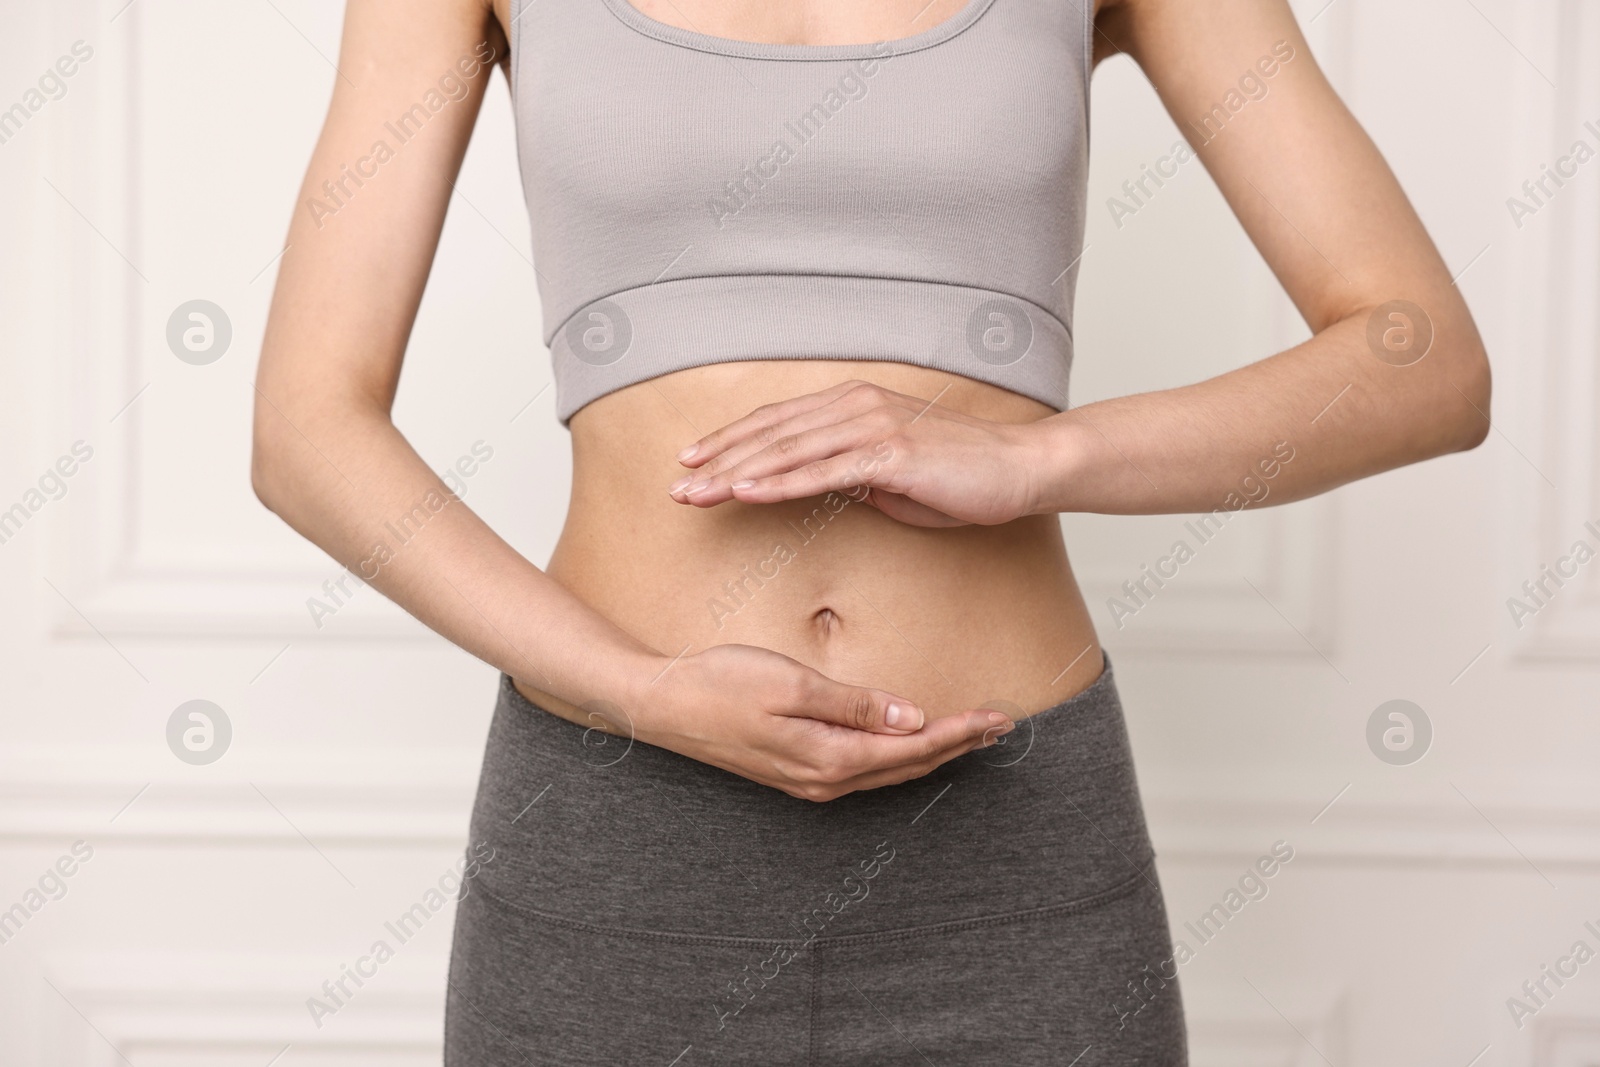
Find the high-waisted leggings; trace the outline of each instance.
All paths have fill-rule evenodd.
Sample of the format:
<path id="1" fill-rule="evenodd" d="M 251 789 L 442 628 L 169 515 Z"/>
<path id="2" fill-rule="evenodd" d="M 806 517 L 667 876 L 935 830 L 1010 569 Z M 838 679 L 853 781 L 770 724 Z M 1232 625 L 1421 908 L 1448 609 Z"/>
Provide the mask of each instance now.
<path id="1" fill-rule="evenodd" d="M 1104 674 L 1085 691 L 1020 723 L 1002 742 L 954 760 L 923 778 L 822 803 L 804 801 L 660 748 L 586 729 L 538 709 L 503 677 L 471 826 L 472 849 L 483 861 L 458 904 L 448 992 L 445 1060 L 450 1066 L 677 1067 L 717 1064 L 769 1067 L 1035 1067 L 1179 1067 L 1187 1062 L 1182 1009 L 1164 910 L 1130 756 L 1126 728 L 1108 660 Z"/>

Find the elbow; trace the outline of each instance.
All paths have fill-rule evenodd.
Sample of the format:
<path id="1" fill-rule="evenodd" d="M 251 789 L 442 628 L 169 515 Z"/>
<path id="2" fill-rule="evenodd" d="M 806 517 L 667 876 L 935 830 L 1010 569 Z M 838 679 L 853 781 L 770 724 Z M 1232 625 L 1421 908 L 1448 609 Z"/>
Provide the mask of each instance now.
<path id="1" fill-rule="evenodd" d="M 1445 399 L 1453 401 L 1444 409 L 1452 412 L 1449 451 L 1457 452 L 1474 450 L 1486 440 L 1491 428 L 1492 371 L 1486 351 L 1475 333 L 1471 342 L 1449 368 L 1450 396 Z"/>
<path id="2" fill-rule="evenodd" d="M 270 511 L 277 513 L 279 508 L 279 487 L 281 480 L 278 475 L 279 453 L 275 442 L 271 441 L 258 427 L 253 435 L 250 469 L 251 487 L 258 501 Z"/>
<path id="3" fill-rule="evenodd" d="M 252 427 L 250 479 L 255 496 L 268 510 L 293 523 L 291 515 L 326 491 L 327 474 L 334 471 L 336 478 L 348 482 L 333 459 L 374 444 L 373 433 L 394 429 L 386 408 L 368 402 L 332 402 L 322 399 L 314 403 L 270 400 L 259 389 Z"/>
<path id="4" fill-rule="evenodd" d="M 286 503 L 286 494 L 297 480 L 290 468 L 295 456 L 297 442 L 290 439 L 286 418 L 277 408 L 266 403 L 258 391 L 252 426 L 250 473 L 251 486 L 256 498 L 270 511 L 280 515 Z"/>

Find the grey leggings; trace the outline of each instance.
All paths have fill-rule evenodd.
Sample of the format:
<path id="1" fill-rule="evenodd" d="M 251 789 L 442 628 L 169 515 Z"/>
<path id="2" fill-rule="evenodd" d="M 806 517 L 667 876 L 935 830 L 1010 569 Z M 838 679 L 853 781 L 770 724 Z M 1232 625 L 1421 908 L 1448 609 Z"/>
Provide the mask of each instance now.
<path id="1" fill-rule="evenodd" d="M 448 995 L 445 1062 L 453 1067 L 723 1064 L 808 1067 L 1006 1065 L 1010 1067 L 1178 1067 L 1187 1063 L 1182 1002 L 1110 662 L 1090 689 L 1021 723 L 1001 744 L 963 756 L 921 779 L 820 804 L 806 802 L 662 749 L 587 730 L 536 708 L 503 678 L 470 831 L 479 856 L 489 854 L 458 907 Z"/>

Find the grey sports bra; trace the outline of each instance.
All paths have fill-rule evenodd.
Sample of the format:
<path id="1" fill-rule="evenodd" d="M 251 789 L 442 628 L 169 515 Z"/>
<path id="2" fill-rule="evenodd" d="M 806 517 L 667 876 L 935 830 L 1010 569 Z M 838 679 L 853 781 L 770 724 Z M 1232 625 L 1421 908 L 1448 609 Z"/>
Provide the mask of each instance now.
<path id="1" fill-rule="evenodd" d="M 1089 0 L 978 0 L 926 32 L 887 43 L 834 46 L 759 44 L 708 36 L 652 20 L 624 0 L 511 0 L 511 59 L 519 156 L 560 421 L 608 392 L 680 369 L 725 361 L 780 359 L 885 360 L 924 366 L 985 381 L 1065 410 L 1072 351 L 1071 312 L 1084 220 L 1092 30 Z"/>

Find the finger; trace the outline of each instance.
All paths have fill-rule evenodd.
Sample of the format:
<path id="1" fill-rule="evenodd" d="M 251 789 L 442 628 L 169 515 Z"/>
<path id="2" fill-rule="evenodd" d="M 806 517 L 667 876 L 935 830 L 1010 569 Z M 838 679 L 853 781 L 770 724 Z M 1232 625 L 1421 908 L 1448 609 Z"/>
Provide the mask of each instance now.
<path id="1" fill-rule="evenodd" d="M 869 489 L 864 497 L 854 493 L 850 494 L 851 498 L 875 508 L 888 517 L 902 524 L 936 529 L 972 525 L 970 520 L 959 518 L 919 502 L 905 495 L 877 489 Z"/>
<path id="2" fill-rule="evenodd" d="M 928 724 L 918 735 L 902 738 L 889 738 L 866 736 L 842 739 L 859 751 L 855 777 L 863 777 L 912 765 L 929 764 L 937 766 L 975 747 L 981 747 L 1014 728 L 1015 723 L 1002 712 L 981 708 L 965 713 L 941 717 Z"/>
<path id="3" fill-rule="evenodd" d="M 863 497 L 862 487 L 889 488 L 883 466 L 884 460 L 879 452 L 861 449 L 823 460 L 809 462 L 795 469 L 759 478 L 744 478 L 730 482 L 724 492 L 727 497 L 746 503 L 767 503 L 818 496 L 833 492 L 845 493 L 855 500 Z M 690 503 L 699 505 L 704 497 L 715 495 L 714 491 L 687 498 Z"/>
<path id="4" fill-rule="evenodd" d="M 698 467 L 722 453 L 733 444 L 764 428 L 778 425 L 788 419 L 825 405 L 864 383 L 857 381 L 847 381 L 828 389 L 757 408 L 745 416 L 703 437 L 680 452 L 677 457 L 680 463 L 689 467 Z"/>
<path id="5" fill-rule="evenodd" d="M 819 673 L 812 672 L 807 681 L 802 684 L 801 699 L 789 707 L 774 710 L 774 714 L 787 717 L 813 719 L 867 733 L 884 733 L 898 735 L 915 734 L 924 728 L 927 716 L 915 703 L 880 690 L 843 684 L 827 678 Z"/>
<path id="6" fill-rule="evenodd" d="M 819 477 L 829 462 L 840 456 L 852 457 L 834 472 L 834 481 L 813 493 L 858 486 L 871 482 L 892 450 L 883 439 L 873 440 L 878 428 L 865 419 L 857 419 L 781 438 L 736 466 L 718 474 L 696 478 L 688 487 L 678 483 L 671 487 L 674 500 L 699 506 L 713 506 L 737 497 L 744 499 L 733 487 L 749 488 L 758 481 L 808 469 Z"/>
<path id="7" fill-rule="evenodd" d="M 858 734 L 845 739 L 855 753 L 839 760 L 829 784 L 824 787 L 830 796 L 841 796 L 848 792 L 896 784 L 926 775 L 946 763 L 978 748 L 987 747 L 1014 728 L 1014 722 L 1002 713 L 986 709 L 941 718 L 931 723 L 918 735 L 904 737 Z M 859 769 L 850 774 L 851 765 Z"/>
<path id="8" fill-rule="evenodd" d="M 995 743 L 987 733 L 976 738 L 944 750 L 930 759 L 883 770 L 870 772 L 845 781 L 838 786 L 840 794 L 880 788 L 900 784 L 928 775 L 950 761 Z"/>
<path id="9" fill-rule="evenodd" d="M 773 438 L 764 446 L 754 445 L 755 437 L 737 447 L 738 452 L 752 452 L 737 465 L 727 462 L 730 453 L 712 462 L 695 474 L 681 478 L 669 487 L 669 494 L 678 502 L 709 506 L 732 499 L 731 485 L 825 458 L 857 447 L 867 429 L 857 420 Z"/>
<path id="10" fill-rule="evenodd" d="M 765 446 L 782 434 L 863 413 L 873 408 L 894 405 L 909 410 L 922 411 L 930 405 L 925 401 L 866 382 L 848 381 L 832 388 L 791 400 L 759 408 L 746 417 L 715 432 L 681 452 L 678 458 L 684 465 L 708 470 L 722 470 L 731 462 L 728 454 L 743 444 L 745 453 Z M 835 404 L 839 412 L 787 430 L 784 424 Z"/>
<path id="11" fill-rule="evenodd" d="M 860 404 L 850 402 L 848 394 L 771 425 L 763 427 L 730 444 L 717 456 L 699 465 L 696 480 L 704 480 L 710 476 L 732 470 L 751 457 L 769 449 L 783 449 L 785 443 L 810 431 L 851 421 L 861 414 Z"/>

